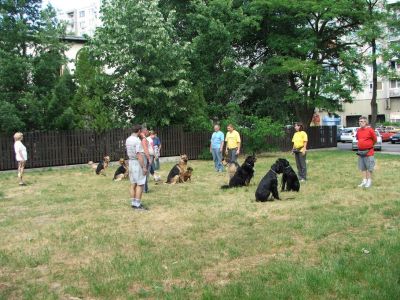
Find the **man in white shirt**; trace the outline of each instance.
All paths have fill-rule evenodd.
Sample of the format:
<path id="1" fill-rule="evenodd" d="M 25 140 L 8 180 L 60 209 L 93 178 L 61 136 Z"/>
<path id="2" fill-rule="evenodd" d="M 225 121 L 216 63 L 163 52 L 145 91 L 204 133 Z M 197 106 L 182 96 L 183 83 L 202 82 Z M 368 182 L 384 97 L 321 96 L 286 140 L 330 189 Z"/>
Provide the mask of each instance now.
<path id="1" fill-rule="evenodd" d="M 143 147 L 141 141 L 139 137 L 141 130 L 141 125 L 135 125 L 131 136 L 127 138 L 126 143 L 127 154 L 129 158 L 129 175 L 131 183 L 130 189 L 131 205 L 133 209 L 140 210 L 148 210 L 141 204 L 141 200 L 143 191 L 143 187 L 146 181 L 146 176 L 148 172 L 144 157 L 145 156 Z"/>

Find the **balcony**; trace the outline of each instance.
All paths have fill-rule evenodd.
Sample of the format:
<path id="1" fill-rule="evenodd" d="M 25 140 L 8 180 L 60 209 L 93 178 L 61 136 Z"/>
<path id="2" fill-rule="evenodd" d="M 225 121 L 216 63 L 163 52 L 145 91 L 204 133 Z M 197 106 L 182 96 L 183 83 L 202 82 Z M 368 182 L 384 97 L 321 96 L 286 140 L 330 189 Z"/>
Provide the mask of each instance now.
<path id="1" fill-rule="evenodd" d="M 390 89 L 389 92 L 389 98 L 399 98 L 400 96 L 400 88 L 396 88 L 398 89 Z"/>

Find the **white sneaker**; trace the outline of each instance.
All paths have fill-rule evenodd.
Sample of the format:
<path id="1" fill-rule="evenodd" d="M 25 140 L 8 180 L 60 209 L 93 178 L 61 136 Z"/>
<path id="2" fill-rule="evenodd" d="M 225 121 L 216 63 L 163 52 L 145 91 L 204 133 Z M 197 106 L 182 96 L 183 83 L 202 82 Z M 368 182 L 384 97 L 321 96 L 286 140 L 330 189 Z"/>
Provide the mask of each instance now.
<path id="1" fill-rule="evenodd" d="M 357 186 L 360 187 L 365 187 L 365 186 L 367 183 L 367 179 L 363 179 L 362 182 Z"/>
<path id="2" fill-rule="evenodd" d="M 372 184 L 372 180 L 368 179 L 364 187 L 367 188 L 371 187 Z"/>

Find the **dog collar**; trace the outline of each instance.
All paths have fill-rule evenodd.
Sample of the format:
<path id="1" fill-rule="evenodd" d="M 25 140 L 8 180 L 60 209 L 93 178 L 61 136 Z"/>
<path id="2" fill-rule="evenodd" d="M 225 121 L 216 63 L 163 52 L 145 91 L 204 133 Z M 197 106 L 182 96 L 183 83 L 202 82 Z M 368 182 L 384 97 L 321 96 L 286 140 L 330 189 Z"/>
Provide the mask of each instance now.
<path id="1" fill-rule="evenodd" d="M 277 173 L 271 168 L 270 170 L 277 175 Z"/>
<path id="2" fill-rule="evenodd" d="M 285 167 L 285 169 L 287 169 L 291 167 L 292 166 L 289 166 Z"/>

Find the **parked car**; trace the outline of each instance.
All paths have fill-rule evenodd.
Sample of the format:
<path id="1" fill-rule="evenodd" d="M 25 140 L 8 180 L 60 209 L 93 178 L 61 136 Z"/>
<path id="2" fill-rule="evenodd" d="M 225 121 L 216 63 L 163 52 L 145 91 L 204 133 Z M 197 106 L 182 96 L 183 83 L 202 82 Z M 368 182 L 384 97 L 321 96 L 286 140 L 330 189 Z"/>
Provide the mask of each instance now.
<path id="1" fill-rule="evenodd" d="M 358 128 L 359 127 L 346 127 L 348 128 L 343 128 L 342 133 L 341 131 L 340 141 L 345 143 L 346 142 L 352 142 Z"/>
<path id="2" fill-rule="evenodd" d="M 397 134 L 392 135 L 390 139 L 391 143 L 394 144 L 400 142 L 400 133 L 395 133 Z"/>
<path id="3" fill-rule="evenodd" d="M 344 128 L 342 127 L 337 127 L 337 142 L 341 142 L 341 135 Z"/>
<path id="4" fill-rule="evenodd" d="M 380 134 L 382 138 L 382 141 L 385 142 L 390 141 L 391 136 L 395 134 L 394 132 L 389 131 L 385 129 L 377 128 L 377 130 Z"/>
<path id="5" fill-rule="evenodd" d="M 375 132 L 377 136 L 377 141 L 375 145 L 374 146 L 374 150 L 379 151 L 383 150 L 382 149 L 382 138 L 379 132 L 380 131 L 375 130 Z M 352 141 L 352 150 L 358 150 L 358 141 L 356 135 L 355 135 Z"/>

